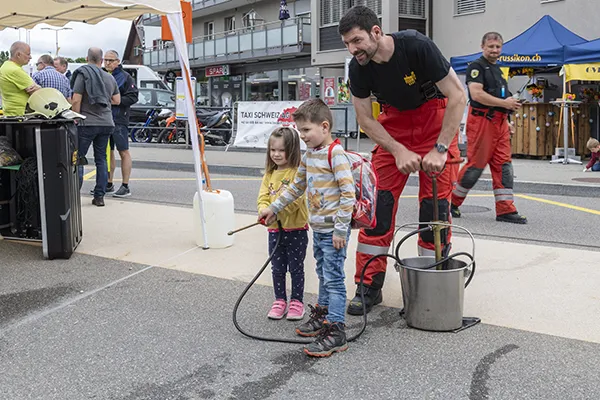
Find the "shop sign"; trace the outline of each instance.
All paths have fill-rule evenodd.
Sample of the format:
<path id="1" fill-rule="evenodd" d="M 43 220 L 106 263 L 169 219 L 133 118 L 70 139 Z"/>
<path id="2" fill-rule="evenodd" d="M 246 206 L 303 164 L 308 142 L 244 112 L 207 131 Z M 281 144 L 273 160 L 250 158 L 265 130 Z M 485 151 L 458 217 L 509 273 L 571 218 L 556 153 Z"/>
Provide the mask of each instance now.
<path id="1" fill-rule="evenodd" d="M 214 66 L 206 67 L 205 72 L 205 76 L 208 77 L 224 76 L 228 76 L 230 72 L 229 69 L 229 65 L 221 65 L 219 66 Z"/>
<path id="2" fill-rule="evenodd" d="M 176 81 L 177 76 L 175 72 L 171 70 L 169 70 L 165 75 L 165 81 L 168 83 L 172 83 Z"/>
<path id="3" fill-rule="evenodd" d="M 302 101 L 266 102 L 239 102 L 237 116 L 237 130 L 235 138 L 234 146 L 240 147 L 261 148 L 267 149 L 268 140 L 272 132 L 277 128 L 283 126 L 288 126 L 295 128 L 292 116 L 293 112 L 302 104 Z M 301 149 L 306 149 L 305 143 L 300 141 Z"/>

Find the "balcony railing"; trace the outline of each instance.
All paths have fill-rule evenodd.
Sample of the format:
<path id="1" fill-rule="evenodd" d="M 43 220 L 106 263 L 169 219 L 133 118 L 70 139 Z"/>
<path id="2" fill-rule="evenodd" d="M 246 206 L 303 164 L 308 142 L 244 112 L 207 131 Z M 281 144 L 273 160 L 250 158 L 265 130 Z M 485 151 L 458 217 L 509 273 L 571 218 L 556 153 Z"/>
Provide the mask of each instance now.
<path id="1" fill-rule="evenodd" d="M 298 17 L 289 20 L 272 22 L 247 28 L 243 28 L 232 31 L 217 33 L 196 38 L 188 46 L 188 56 L 192 65 L 199 65 L 217 62 L 227 62 L 286 54 L 296 54 L 303 51 L 303 45 L 311 43 L 310 19 L 305 17 Z M 143 57 L 144 65 L 155 67 L 166 67 L 170 64 L 178 63 L 178 58 L 174 46 L 161 49 L 152 49 L 146 50 Z"/>

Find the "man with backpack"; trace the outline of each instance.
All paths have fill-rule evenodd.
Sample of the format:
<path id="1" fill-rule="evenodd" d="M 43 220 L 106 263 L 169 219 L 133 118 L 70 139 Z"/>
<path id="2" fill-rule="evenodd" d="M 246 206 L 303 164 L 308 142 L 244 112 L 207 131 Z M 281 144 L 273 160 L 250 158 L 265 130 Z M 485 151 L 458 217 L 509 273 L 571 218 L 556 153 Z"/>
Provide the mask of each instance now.
<path id="1" fill-rule="evenodd" d="M 445 168 L 446 160 L 459 157 L 456 134 L 466 105 L 466 96 L 459 79 L 437 47 L 429 38 L 413 30 L 409 30 L 387 35 L 383 33 L 376 14 L 366 6 L 354 6 L 346 13 L 339 23 L 339 32 L 345 45 L 354 57 L 349 65 L 349 80 L 358 122 L 363 130 L 377 143 L 373 151 L 372 162 L 378 176 L 376 226 L 372 229 L 361 229 L 358 238 L 355 283 L 359 285 L 361 273 L 368 260 L 376 255 L 388 253 L 393 237 L 398 200 L 411 172 L 419 172 L 419 220 L 425 227 L 433 218 L 432 182 L 427 173 L 437 173 L 440 221 L 450 221 L 450 201 L 453 179 L 456 175 L 455 167 Z M 382 301 L 382 291 L 388 259 L 381 257 L 370 263 L 364 277 L 365 308 L 367 312 Z M 419 255 L 434 256 L 433 232 L 424 232 L 419 235 L 418 244 Z M 347 310 L 351 315 L 363 315 L 363 306 L 360 295 L 361 288 L 357 286 L 357 291 Z M 377 120 L 371 115 L 371 94 L 383 105 L 383 111 Z M 442 232 L 443 254 L 449 254 L 451 231 L 446 228 Z"/>

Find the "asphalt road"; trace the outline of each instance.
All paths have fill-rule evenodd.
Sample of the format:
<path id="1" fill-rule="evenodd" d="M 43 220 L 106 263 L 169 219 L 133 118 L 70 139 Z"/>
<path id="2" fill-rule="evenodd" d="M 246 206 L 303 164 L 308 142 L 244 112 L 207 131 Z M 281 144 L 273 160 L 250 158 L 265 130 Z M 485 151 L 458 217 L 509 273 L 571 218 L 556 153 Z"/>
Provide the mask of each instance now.
<path id="1" fill-rule="evenodd" d="M 529 225 L 518 225 L 495 222 L 494 199 L 491 192 L 471 192 L 462 208 L 463 218 L 455 219 L 454 223 L 464 227 L 478 237 L 491 239 L 583 248 L 594 250 L 598 247 L 596 227 L 600 221 L 600 198 L 573 197 L 542 195 L 529 195 L 520 192 L 515 200 L 519 212 L 529 218 Z M 194 174 L 186 172 L 151 170 L 135 170 L 130 186 L 133 194 L 131 200 L 175 205 L 191 207 L 193 196 L 196 190 Z M 256 200 L 261 182 L 260 178 L 254 177 L 212 175 L 213 188 L 231 191 L 234 198 L 236 211 L 254 213 Z M 396 225 L 418 221 L 418 192 L 416 187 L 406 187 L 399 204 Z M 84 183 L 84 193 L 92 189 L 94 177 Z"/>
<path id="2" fill-rule="evenodd" d="M 600 399 L 599 372 L 600 344 L 586 342 L 489 325 L 484 322 L 459 333 L 433 333 L 407 328 L 397 309 L 378 306 L 369 314 L 368 330 L 345 352 L 320 361 L 306 357 L 298 344 L 271 343 L 248 339 L 233 328 L 231 311 L 245 283 L 75 253 L 69 260 L 43 261 L 38 247 L 0 240 L 0 399 L 192 400 L 201 399 L 456 399 Z M 466 212 L 460 222 L 478 235 L 493 235 L 520 241 L 538 240 L 563 245 L 571 241 L 583 241 L 577 245 L 595 248 L 594 237 L 581 228 L 597 226 L 599 199 L 571 199 L 548 196 L 555 204 L 520 198 L 519 207 L 531 220 L 530 226 L 513 226 L 493 222 L 493 211 Z M 149 201 L 189 207 L 195 188 L 192 174 L 141 170 L 134 172 L 131 201 Z M 238 312 L 239 325 L 253 334 L 292 339 L 295 322 L 267 320 L 265 305 L 272 301 L 272 288 L 253 286 Z M 253 212 L 259 180 L 213 176 L 215 188 L 233 191 L 238 211 Z M 410 220 L 417 207 L 414 188 L 408 188 L 400 204 L 399 223 Z M 471 207 L 492 207 L 493 198 L 472 196 L 466 204 Z M 360 327 L 361 319 L 348 318 L 348 333 L 353 336 Z M 309 294 L 304 302 L 315 303 L 315 297 Z M 86 180 L 86 191 L 93 183 Z"/>
<path id="3" fill-rule="evenodd" d="M 321 360 L 310 359 L 301 352 L 299 345 L 262 342 L 248 339 L 235 330 L 231 321 L 231 311 L 244 283 L 79 254 L 66 261 L 42 261 L 39 248 L 0 240 L 0 275 L 0 385 L 3 399 L 189 400 L 196 399 L 453 399 L 600 399 L 597 367 L 600 362 L 600 345 L 483 324 L 458 333 L 433 333 L 407 328 L 395 309 L 377 306 L 369 315 L 370 321 L 366 332 L 343 353 Z M 272 298 L 271 288 L 254 286 L 240 308 L 239 322 L 246 330 L 260 335 L 292 338 L 294 322 L 266 320 L 264 307 Z M 360 326 L 359 319 L 348 319 L 348 332 L 353 335 Z M 311 295 L 306 301 L 315 302 Z"/>

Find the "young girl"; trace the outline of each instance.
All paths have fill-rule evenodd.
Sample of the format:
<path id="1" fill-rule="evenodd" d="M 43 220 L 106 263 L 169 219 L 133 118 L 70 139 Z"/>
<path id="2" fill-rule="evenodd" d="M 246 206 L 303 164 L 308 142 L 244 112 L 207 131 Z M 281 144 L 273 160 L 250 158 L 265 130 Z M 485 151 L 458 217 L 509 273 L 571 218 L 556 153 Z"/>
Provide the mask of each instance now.
<path id="1" fill-rule="evenodd" d="M 304 281 L 304 263 L 308 241 L 307 226 L 308 214 L 305 197 L 303 196 L 277 215 L 284 231 L 276 253 L 272 256 L 272 274 L 275 299 L 267 318 L 274 319 L 281 319 L 287 314 L 287 320 L 299 320 L 303 318 L 305 312 L 303 303 Z M 299 135 L 293 128 L 279 127 L 271 134 L 268 142 L 266 162 L 266 172 L 263 178 L 257 202 L 259 212 L 270 206 L 293 180 L 301 159 Z M 269 255 L 273 250 L 279 234 L 276 221 L 268 227 L 269 233 Z M 286 289 L 286 274 L 290 271 L 292 291 L 288 309 Z"/>

